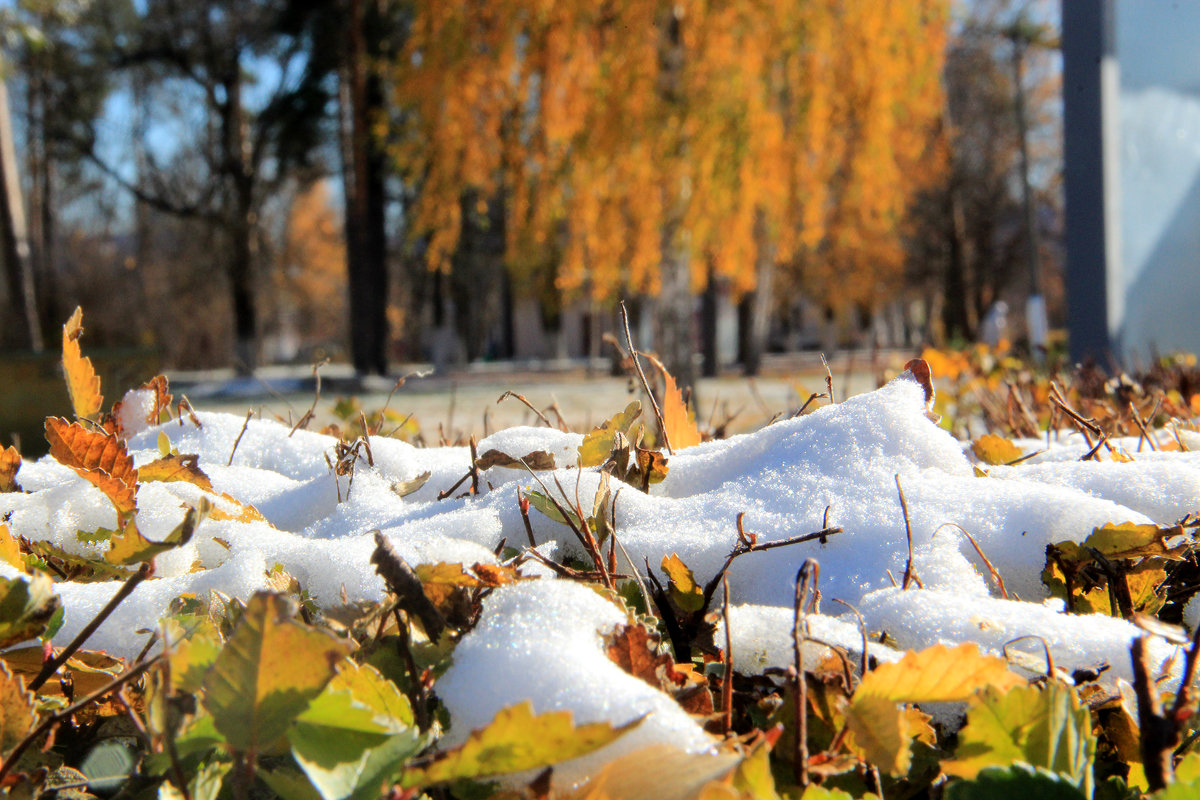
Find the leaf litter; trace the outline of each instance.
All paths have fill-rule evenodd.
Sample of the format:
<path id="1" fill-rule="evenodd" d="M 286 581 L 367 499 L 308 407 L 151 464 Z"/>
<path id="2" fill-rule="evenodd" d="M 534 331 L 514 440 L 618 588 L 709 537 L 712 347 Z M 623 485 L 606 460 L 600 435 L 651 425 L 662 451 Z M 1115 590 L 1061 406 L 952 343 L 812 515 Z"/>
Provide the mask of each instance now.
<path id="1" fill-rule="evenodd" d="M 277 421 L 203 412 L 174 416 L 165 377 L 131 391 L 105 415 L 99 385 L 79 349 L 79 313 L 64 328 L 64 362 L 77 420 L 48 419 L 51 455 L 33 462 L 5 450 L 0 508 L 6 545 L 0 573 L 8 588 L 0 613 L 6 643 L 44 642 L 0 655 L 1 713 L 18 721 L 0 756 L 0 779 L 49 788 L 76 773 L 51 757 L 57 736 L 80 736 L 79 720 L 129 719 L 143 735 L 128 778 L 195 796 L 259 782 L 281 796 L 372 797 L 384 792 L 523 792 L 528 796 L 635 796 L 654 781 L 706 776 L 678 796 L 775 797 L 777 781 L 824 782 L 857 796 L 917 791 L 948 775 L 954 786 L 1024 786 L 1041 774 L 1086 797 L 1097 781 L 1157 790 L 1173 779 L 1170 745 L 1183 757 L 1198 735 L 1188 714 L 1159 712 L 1157 751 L 1136 743 L 1136 713 L 1152 684 L 1194 675 L 1197 648 L 1171 626 L 1200 618 L 1193 538 L 1200 509 L 1200 436 L 1193 427 L 1196 401 L 1174 389 L 1132 396 L 1128 381 L 1088 394 L 1084 376 L 1065 389 L 1000 353 L 926 354 L 883 387 L 729 439 L 706 439 L 673 380 L 655 359 L 666 393 L 654 417 L 635 401 L 589 433 L 530 426 L 499 431 L 470 446 L 421 447 L 380 433 L 359 408 L 361 435 L 348 441 Z M 809 558 L 819 563 L 821 580 L 793 626 L 798 569 Z M 950 434 L 969 417 L 989 426 L 982 438 Z M 723 622 L 713 595 L 724 577 L 733 601 Z M 29 696 L 25 688 L 39 669 L 59 676 Z M 785 766 L 802 759 L 806 768 L 762 771 L 767 755 Z M 79 672 L 102 657 L 109 668 Z"/>

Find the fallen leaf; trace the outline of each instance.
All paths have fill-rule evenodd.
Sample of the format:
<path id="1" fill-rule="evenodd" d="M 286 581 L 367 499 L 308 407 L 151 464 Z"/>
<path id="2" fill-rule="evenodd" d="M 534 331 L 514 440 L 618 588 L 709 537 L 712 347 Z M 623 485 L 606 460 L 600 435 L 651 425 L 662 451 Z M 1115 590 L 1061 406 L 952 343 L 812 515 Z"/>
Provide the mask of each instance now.
<path id="1" fill-rule="evenodd" d="M 15 447 L 11 446 L 0 451 L 0 493 L 20 491 L 16 478 L 22 463 L 21 455 Z"/>
<path id="2" fill-rule="evenodd" d="M 554 457 L 551 453 L 539 450 L 531 452 L 519 459 L 494 449 L 490 449 L 476 459 L 475 465 L 478 470 L 485 470 L 496 466 L 520 469 L 541 470 L 551 470 L 556 468 Z"/>
<path id="3" fill-rule="evenodd" d="M 136 469 L 138 482 L 169 482 L 180 481 L 193 484 L 208 492 L 214 492 L 210 479 L 198 465 L 198 455 L 179 455 L 168 455 Z"/>
<path id="4" fill-rule="evenodd" d="M 52 456 L 104 492 L 123 518 L 131 517 L 136 510 L 137 472 L 123 442 L 115 436 L 88 430 L 78 423 L 72 423 L 62 418 L 48 417 L 45 421 L 45 432 Z"/>
<path id="5" fill-rule="evenodd" d="M 684 402 L 681 391 L 678 387 L 674 378 L 657 358 L 647 354 L 647 358 L 662 374 L 664 385 L 661 408 L 666 436 L 672 450 L 677 450 L 693 446 L 701 442 L 702 438 L 693 413 Z"/>
<path id="6" fill-rule="evenodd" d="M 1024 453 L 1013 442 L 1006 438 L 991 434 L 985 434 L 972 442 L 972 452 L 980 462 L 990 465 L 1006 465 L 1023 457 Z"/>

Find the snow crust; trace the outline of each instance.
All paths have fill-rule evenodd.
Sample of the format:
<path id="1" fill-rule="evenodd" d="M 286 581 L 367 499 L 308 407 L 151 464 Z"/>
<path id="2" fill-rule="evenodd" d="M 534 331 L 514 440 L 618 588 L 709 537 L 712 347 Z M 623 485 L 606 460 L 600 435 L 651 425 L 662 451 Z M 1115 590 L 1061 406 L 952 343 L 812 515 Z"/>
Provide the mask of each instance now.
<path id="1" fill-rule="evenodd" d="M 810 615 L 806 663 L 832 644 L 857 657 L 862 640 L 856 617 L 833 599 L 856 605 L 875 643 L 881 633 L 901 649 L 968 640 L 995 654 L 1014 638 L 1039 635 L 1063 670 L 1111 665 L 1110 676 L 1129 677 L 1128 644 L 1138 630 L 1120 619 L 1065 614 L 1046 599 L 1040 579 L 1046 544 L 1084 539 L 1100 524 L 1129 522 L 1170 524 L 1200 508 L 1200 453 L 1137 451 L 1137 440 L 1118 443 L 1133 462 L 1078 462 L 1084 444 L 1068 436 L 1025 444 L 1047 451 L 1020 466 L 990 468 L 988 477 L 977 477 L 963 444 L 928 420 L 922 387 L 903 376 L 882 388 L 748 434 L 687 448 L 668 459 L 669 475 L 648 494 L 614 481 L 617 535 L 634 566 L 620 559 L 621 570 L 643 570 L 675 552 L 703 582 L 718 570 L 735 544 L 737 516 L 761 544 L 836 526 L 843 530 L 824 539 L 739 556 L 729 571 L 734 664 L 749 672 L 791 664 L 792 601 L 797 570 L 807 557 L 819 561 L 823 613 Z M 266 586 L 267 571 L 281 565 L 321 606 L 380 597 L 384 585 L 368 563 L 378 528 L 409 563 L 495 563 L 498 543 L 519 546 L 527 542 L 517 491 L 561 487 L 589 511 L 600 480 L 597 470 L 575 467 L 581 435 L 528 427 L 504 430 L 479 442 L 478 453 L 494 449 L 518 458 L 540 450 L 552 454 L 557 469 L 538 473 L 542 485 L 523 470 L 496 465 L 482 473 L 479 495 L 436 498 L 469 471 L 468 448 L 423 449 L 378 436 L 356 452 L 352 478 L 330 469 L 339 456 L 333 438 L 263 420 L 200 412 L 200 429 L 187 421 L 144 427 L 127 444 L 137 465 L 158 459 L 160 433 L 178 453 L 197 455 L 228 518 L 204 520 L 189 545 L 158 557 L 155 579 L 143 582 L 98 631 L 88 646 L 131 657 L 145 644 L 147 626 L 179 594 L 216 591 L 243 599 Z M 531 698 L 536 710 L 571 709 L 579 722 L 645 720 L 604 752 L 569 768 L 580 776 L 624 750 L 661 742 L 699 752 L 713 741 L 664 694 L 619 669 L 604 656 L 601 637 L 625 620 L 625 611 L 603 596 L 533 565 L 524 568 L 539 579 L 499 589 L 487 598 L 480 623 L 456 648 L 453 667 L 436 685 L 452 714 L 451 740 L 460 739 L 503 707 Z M 116 525 L 113 507 L 98 490 L 49 457 L 23 464 L 17 479 L 26 493 L 0 494 L 0 511 L 13 535 L 50 542 L 70 552 L 97 555 L 105 545 L 82 542 L 76 534 Z M 144 483 L 139 492 L 138 527 L 152 540 L 166 536 L 204 492 L 189 483 Z M 57 584 L 67 613 L 55 644 L 68 642 L 116 591 L 116 583 L 64 584 Z M 530 521 L 543 554 L 560 558 L 581 552 L 569 529 L 534 510 Z M 910 555 L 897 481 L 906 497 L 914 569 L 924 589 L 895 589 Z M 1012 600 L 1003 600 L 963 531 L 969 532 L 1003 578 Z M 1156 639 L 1153 655 L 1170 670 L 1173 647 Z M 237 502 L 256 508 L 267 521 L 239 521 Z M 868 652 L 880 661 L 895 658 L 898 651 L 872 643 Z M 396 488 L 429 473 L 424 486 L 404 496 Z M 140 410 L 141 401 L 129 403 L 131 429 Z M 1025 641 L 1020 648 L 1038 654 L 1042 645 Z"/>

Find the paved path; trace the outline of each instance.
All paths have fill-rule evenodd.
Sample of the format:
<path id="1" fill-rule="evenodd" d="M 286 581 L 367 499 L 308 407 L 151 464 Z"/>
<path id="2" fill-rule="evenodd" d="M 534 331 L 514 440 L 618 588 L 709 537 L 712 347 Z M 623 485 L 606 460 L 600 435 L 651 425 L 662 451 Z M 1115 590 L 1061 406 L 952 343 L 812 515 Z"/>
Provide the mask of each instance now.
<path id="1" fill-rule="evenodd" d="M 588 430 L 641 396 L 633 381 L 579 368 L 533 369 L 519 364 L 497 369 L 490 365 L 448 375 L 411 378 L 387 401 L 395 379 L 374 378 L 358 382 L 346 369 L 322 368 L 322 389 L 312 430 L 338 420 L 332 411 L 339 397 L 356 396 L 365 412 L 385 406 L 403 415 L 412 414 L 428 444 L 437 443 L 440 429 L 450 440 L 522 424 L 540 424 L 532 411 L 514 397 L 496 403 L 505 390 L 519 393 L 554 420 L 554 404 L 573 430 Z M 757 428 L 779 413 L 788 413 L 800 407 L 811 393 L 825 390 L 825 372 L 817 357 L 768 360 L 762 376 L 751 380 L 734 374 L 700 380 L 697 390 L 701 422 L 719 424 L 728 420 L 728 432 L 733 433 Z M 243 414 L 249 410 L 286 421 L 299 419 L 313 403 L 315 385 L 310 371 L 294 370 L 262 370 L 257 377 L 240 379 L 214 374 L 178 374 L 170 377 L 173 392 L 187 394 L 197 409 Z M 874 368 L 868 358 L 839 358 L 832 363 L 835 396 L 839 398 L 876 388 L 877 372 L 896 374 L 906 355 L 895 353 L 878 357 Z"/>

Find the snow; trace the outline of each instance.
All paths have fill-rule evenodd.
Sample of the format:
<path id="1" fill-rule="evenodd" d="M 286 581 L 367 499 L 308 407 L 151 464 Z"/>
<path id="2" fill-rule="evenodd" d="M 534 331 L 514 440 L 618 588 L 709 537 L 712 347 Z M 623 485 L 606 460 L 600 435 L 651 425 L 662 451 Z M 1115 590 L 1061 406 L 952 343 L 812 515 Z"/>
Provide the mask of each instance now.
<path id="1" fill-rule="evenodd" d="M 639 571 L 675 552 L 703 583 L 719 569 L 735 544 L 737 515 L 762 544 L 838 525 L 827 539 L 741 555 L 728 570 L 734 665 L 749 672 L 791 664 L 792 601 L 797 570 L 807 557 L 819 560 L 823 614 L 810 614 L 806 664 L 834 644 L 856 658 L 862 647 L 857 618 L 834 599 L 856 606 L 873 638 L 868 650 L 878 661 L 895 659 L 899 651 L 877 644 L 880 633 L 900 649 L 970 641 L 995 654 L 1016 637 L 1040 636 L 1065 671 L 1109 663 L 1108 677 L 1129 677 L 1128 644 L 1139 630 L 1119 619 L 1067 614 L 1050 602 L 1040 579 L 1046 544 L 1082 540 L 1103 523 L 1171 523 L 1200 509 L 1200 453 L 1138 451 L 1136 439 L 1114 443 L 1134 460 L 1078 462 L 1087 446 L 1069 434 L 1019 445 L 1047 451 L 1016 467 L 991 467 L 979 478 L 963 444 L 929 420 L 923 389 L 904 375 L 880 389 L 750 433 L 689 448 L 668 458 L 669 474 L 647 494 L 613 480 L 617 536 Z M 576 467 L 581 436 L 545 428 L 511 428 L 479 441 L 478 454 L 496 450 L 517 458 L 540 450 L 552 454 L 556 470 L 537 473 L 498 465 L 482 471 L 479 494 L 436 498 L 468 473 L 471 455 L 464 447 L 422 448 L 376 436 L 341 455 L 354 475 L 336 475 L 337 440 L 267 420 L 200 412 L 200 429 L 185 419 L 158 426 L 137 425 L 145 398 L 129 398 L 129 450 L 138 466 L 160 458 L 160 434 L 177 453 L 195 454 L 215 489 L 210 498 L 223 512 L 203 521 L 188 545 L 157 557 L 155 579 L 142 583 L 97 632 L 88 646 L 131 657 L 147 642 L 145 628 L 180 594 L 216 591 L 242 599 L 267 586 L 266 572 L 280 565 L 322 606 L 380 598 L 384 584 L 368 563 L 378 528 L 409 563 L 495 563 L 499 543 L 518 548 L 528 542 L 517 492 L 547 489 L 590 511 L 600 480 L 597 469 Z M 570 709 L 578 722 L 644 720 L 633 733 L 565 771 L 580 778 L 620 752 L 660 742 L 703 753 L 714 741 L 666 695 L 620 670 L 603 652 L 602 636 L 627 619 L 624 609 L 590 588 L 559 579 L 532 561 L 521 569 L 538 579 L 498 589 L 487 597 L 479 625 L 458 644 L 451 669 L 436 685 L 451 714 L 450 741 L 456 741 L 506 706 L 531 698 L 537 711 Z M 17 479 L 27 493 L 0 494 L 0 512 L 13 534 L 95 556 L 105 545 L 82 542 L 75 534 L 115 526 L 116 513 L 98 490 L 49 457 L 23 464 Z M 166 536 L 205 492 L 190 483 L 144 483 L 139 490 L 138 527 L 152 540 Z M 58 583 L 66 618 L 55 644 L 68 642 L 116 591 L 116 583 Z M 533 510 L 529 518 L 543 554 L 560 560 L 582 552 L 570 529 Z M 906 499 L 913 571 L 924 588 L 896 589 L 911 554 L 897 482 Z M 1012 599 L 1003 599 L 963 531 L 968 532 L 1000 573 Z M 1178 670 L 1174 647 L 1156 638 L 1152 652 L 1167 671 Z M 394 487 L 429 473 L 426 484 L 403 497 Z M 1042 646 L 1027 639 L 1019 647 L 1036 655 Z M 243 516 L 245 505 L 257 509 L 265 520 Z M 1194 602 L 1187 619 L 1200 618 Z"/>

